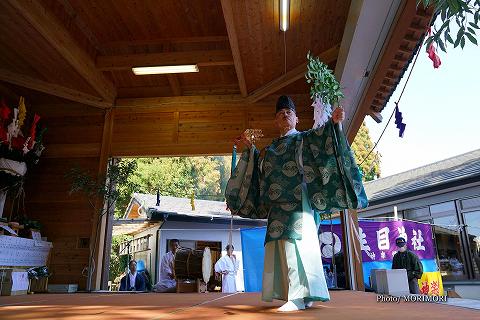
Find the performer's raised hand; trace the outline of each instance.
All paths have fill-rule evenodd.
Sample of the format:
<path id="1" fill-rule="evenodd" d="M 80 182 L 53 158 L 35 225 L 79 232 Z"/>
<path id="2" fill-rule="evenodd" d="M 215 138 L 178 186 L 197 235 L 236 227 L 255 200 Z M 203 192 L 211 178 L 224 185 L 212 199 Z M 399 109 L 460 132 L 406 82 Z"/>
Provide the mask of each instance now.
<path id="1" fill-rule="evenodd" d="M 332 119 L 334 123 L 338 124 L 345 120 L 345 114 L 344 110 L 342 106 L 338 106 L 333 112 L 332 115 Z"/>
<path id="2" fill-rule="evenodd" d="M 245 132 L 238 137 L 234 140 L 234 144 L 237 145 L 242 144 L 247 147 L 250 148 L 251 148 L 252 144 L 251 143 L 247 138 Z"/>

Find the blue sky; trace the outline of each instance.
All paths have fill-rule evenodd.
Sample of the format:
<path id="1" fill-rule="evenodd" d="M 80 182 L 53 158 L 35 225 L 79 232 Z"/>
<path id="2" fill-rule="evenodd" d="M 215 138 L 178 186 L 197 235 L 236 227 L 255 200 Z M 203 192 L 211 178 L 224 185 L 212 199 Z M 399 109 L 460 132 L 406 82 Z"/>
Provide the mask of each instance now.
<path id="1" fill-rule="evenodd" d="M 427 56 L 423 46 L 412 74 L 399 105 L 406 127 L 404 138 L 399 138 L 393 117 L 377 148 L 381 155 L 381 168 L 383 177 L 398 173 L 480 148 L 480 47 L 474 45 L 467 41 L 464 51 L 460 47 L 454 48 L 451 44 L 447 49 L 447 53 L 439 52 L 442 64 L 438 69 L 434 69 L 432 62 Z M 366 117 L 366 123 L 373 141 L 377 140 L 390 116 L 409 72 L 406 72 L 404 77 L 382 113 L 384 121 L 378 125 L 371 117 Z"/>

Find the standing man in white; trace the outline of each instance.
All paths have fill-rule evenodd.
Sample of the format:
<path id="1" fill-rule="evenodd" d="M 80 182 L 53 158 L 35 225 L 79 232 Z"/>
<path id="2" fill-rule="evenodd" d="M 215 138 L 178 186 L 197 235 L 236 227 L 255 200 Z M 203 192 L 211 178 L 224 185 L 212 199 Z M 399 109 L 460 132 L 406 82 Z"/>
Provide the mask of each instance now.
<path id="1" fill-rule="evenodd" d="M 236 258 L 235 254 L 233 254 L 234 249 L 233 245 L 229 244 L 226 248 L 227 254 L 218 260 L 215 265 L 215 272 L 222 274 L 222 293 L 233 293 L 237 292 L 236 283 L 236 278 L 237 272 L 239 268 L 239 262 Z"/>

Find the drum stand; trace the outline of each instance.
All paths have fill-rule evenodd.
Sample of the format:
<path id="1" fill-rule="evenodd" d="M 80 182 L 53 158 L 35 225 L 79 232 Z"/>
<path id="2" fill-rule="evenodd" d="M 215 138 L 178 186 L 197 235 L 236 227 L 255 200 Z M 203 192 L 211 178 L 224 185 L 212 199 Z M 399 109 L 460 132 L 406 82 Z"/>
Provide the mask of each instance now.
<path id="1" fill-rule="evenodd" d="M 207 291 L 207 286 L 205 282 L 203 280 L 199 279 L 193 280 L 189 280 L 177 279 L 176 292 L 177 293 L 190 293 L 194 292 L 199 293 L 206 293 Z"/>

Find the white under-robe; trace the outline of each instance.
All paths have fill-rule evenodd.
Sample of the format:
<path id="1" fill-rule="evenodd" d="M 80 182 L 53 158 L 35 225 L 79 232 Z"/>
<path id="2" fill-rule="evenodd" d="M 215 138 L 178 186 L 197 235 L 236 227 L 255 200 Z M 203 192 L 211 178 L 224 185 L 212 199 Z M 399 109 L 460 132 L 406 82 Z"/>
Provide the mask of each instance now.
<path id="1" fill-rule="evenodd" d="M 162 257 L 160 269 L 160 278 L 159 282 L 155 285 L 153 290 L 157 292 L 176 292 L 176 280 L 171 278 L 168 274 L 174 274 L 174 254 L 170 251 Z"/>
<path id="2" fill-rule="evenodd" d="M 237 272 L 239 268 L 239 261 L 236 260 L 236 258 L 226 255 L 221 258 L 216 262 L 215 267 L 215 272 L 221 273 L 223 272 L 227 272 L 226 274 L 222 274 L 222 293 L 233 293 L 237 292 L 236 285 L 236 278 Z"/>

